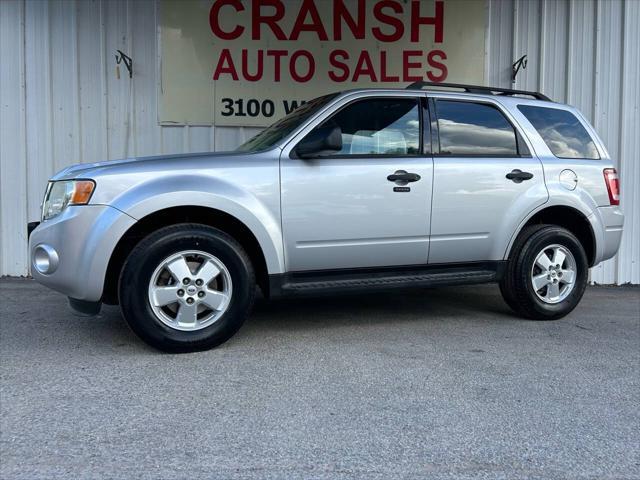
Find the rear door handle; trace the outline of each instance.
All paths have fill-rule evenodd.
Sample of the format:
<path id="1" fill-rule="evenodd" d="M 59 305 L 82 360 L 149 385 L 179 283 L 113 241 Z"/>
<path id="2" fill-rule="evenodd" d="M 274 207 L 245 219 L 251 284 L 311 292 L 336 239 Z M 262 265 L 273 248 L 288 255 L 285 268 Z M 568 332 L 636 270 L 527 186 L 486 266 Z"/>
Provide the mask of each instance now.
<path id="1" fill-rule="evenodd" d="M 510 173 L 506 174 L 506 178 L 516 183 L 520 183 L 523 181 L 529 180 L 533 178 L 533 174 L 529 172 L 525 172 L 518 169 L 513 169 Z"/>
<path id="2" fill-rule="evenodd" d="M 406 183 L 419 181 L 421 178 L 419 174 L 413 173 L 409 173 L 404 170 L 397 170 L 395 173 L 388 176 L 386 180 L 393 182 L 401 182 Z"/>

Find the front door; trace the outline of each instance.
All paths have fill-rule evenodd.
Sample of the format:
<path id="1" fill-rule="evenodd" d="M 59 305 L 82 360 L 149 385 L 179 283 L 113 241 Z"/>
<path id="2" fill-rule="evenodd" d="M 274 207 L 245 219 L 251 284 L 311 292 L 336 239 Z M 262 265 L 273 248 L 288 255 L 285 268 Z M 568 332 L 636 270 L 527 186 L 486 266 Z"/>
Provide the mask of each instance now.
<path id="1" fill-rule="evenodd" d="M 501 260 L 514 230 L 525 216 L 537 206 L 542 205 L 548 198 L 541 162 L 532 154 L 518 131 L 497 104 L 490 102 L 475 102 L 445 97 L 430 101 L 434 134 L 434 184 L 429 264 Z"/>
<path id="2" fill-rule="evenodd" d="M 317 127 L 339 126 L 342 137 L 342 150 L 306 159 L 296 158 L 295 149 L 284 149 L 281 161 L 281 187 L 282 217 L 287 271 L 303 271 L 426 264 L 428 259 L 432 173 L 432 157 L 422 154 L 422 104 L 420 99 L 407 95 L 384 97 L 378 96 L 349 101 L 345 99 L 325 120 L 319 121 Z"/>

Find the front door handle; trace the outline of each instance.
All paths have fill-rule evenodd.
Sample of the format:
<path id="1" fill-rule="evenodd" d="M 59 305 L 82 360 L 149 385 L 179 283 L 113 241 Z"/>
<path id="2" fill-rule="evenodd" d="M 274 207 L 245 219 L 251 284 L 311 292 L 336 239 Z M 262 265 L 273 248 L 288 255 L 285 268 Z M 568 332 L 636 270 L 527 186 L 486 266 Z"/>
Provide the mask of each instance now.
<path id="1" fill-rule="evenodd" d="M 406 184 L 406 183 L 419 181 L 421 178 L 419 174 L 413 173 L 409 173 L 404 170 L 398 170 L 393 174 L 389 175 L 387 178 L 388 181 Z"/>
<path id="2" fill-rule="evenodd" d="M 518 169 L 513 169 L 510 173 L 506 174 L 506 178 L 516 183 L 521 183 L 522 181 L 529 180 L 533 178 L 533 174 L 529 172 L 525 172 Z"/>

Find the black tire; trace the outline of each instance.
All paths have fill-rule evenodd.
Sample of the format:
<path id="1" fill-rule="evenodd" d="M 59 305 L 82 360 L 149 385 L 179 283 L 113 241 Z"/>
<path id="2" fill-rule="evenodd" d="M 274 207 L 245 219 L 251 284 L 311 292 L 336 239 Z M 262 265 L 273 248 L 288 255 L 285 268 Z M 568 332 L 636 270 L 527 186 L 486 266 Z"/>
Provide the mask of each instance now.
<path id="1" fill-rule="evenodd" d="M 563 317 L 569 313 L 576 307 L 583 295 L 588 281 L 588 261 L 584 248 L 578 239 L 569 231 L 559 226 L 542 224 L 526 227 L 520 234 L 513 245 L 505 273 L 500 283 L 500 290 L 505 301 L 516 313 L 525 318 L 536 320 L 554 320 Z M 536 295 L 531 278 L 532 269 L 537 256 L 545 247 L 557 244 L 569 250 L 573 256 L 576 264 L 576 274 L 573 288 L 566 298 L 558 303 L 548 303 L 542 300 Z"/>
<path id="2" fill-rule="evenodd" d="M 160 350 L 168 352 L 190 352 L 210 349 L 223 343 L 233 336 L 241 327 L 249 313 L 255 296 L 256 284 L 253 267 L 248 256 L 239 243 L 227 234 L 217 229 L 205 225 L 185 223 L 162 228 L 149 235 L 136 245 L 128 257 L 121 272 L 118 289 L 122 314 L 129 326 L 143 341 Z M 223 263 L 230 275 L 234 287 L 226 310 L 218 320 L 201 330 L 185 331 L 174 329 L 162 322 L 155 314 L 149 300 L 148 289 L 154 271 L 162 261 L 173 254 L 188 250 L 198 250 L 213 255 Z"/>

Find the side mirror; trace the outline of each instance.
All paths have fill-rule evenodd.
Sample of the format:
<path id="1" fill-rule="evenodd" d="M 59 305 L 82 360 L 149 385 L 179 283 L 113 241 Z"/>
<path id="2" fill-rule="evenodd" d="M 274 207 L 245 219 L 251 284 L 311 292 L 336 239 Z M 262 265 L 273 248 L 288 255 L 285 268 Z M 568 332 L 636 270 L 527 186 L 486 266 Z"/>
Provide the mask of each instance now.
<path id="1" fill-rule="evenodd" d="M 339 126 L 327 126 L 317 128 L 308 134 L 297 146 L 295 150 L 297 155 L 301 158 L 311 158 L 317 156 L 322 153 L 329 152 L 339 152 L 342 148 L 342 133 Z"/>

